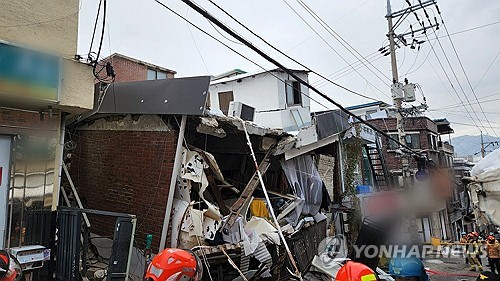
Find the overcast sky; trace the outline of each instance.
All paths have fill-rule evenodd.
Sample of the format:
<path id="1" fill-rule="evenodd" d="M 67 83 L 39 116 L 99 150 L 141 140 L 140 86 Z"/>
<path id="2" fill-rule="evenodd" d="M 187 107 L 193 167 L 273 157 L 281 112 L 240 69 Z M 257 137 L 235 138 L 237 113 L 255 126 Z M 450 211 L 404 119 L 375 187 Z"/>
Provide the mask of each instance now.
<path id="1" fill-rule="evenodd" d="M 406 47 L 398 49 L 397 55 L 400 77 L 420 85 L 429 105 L 428 117 L 433 118 L 447 117 L 452 123 L 456 135 L 479 134 L 480 129 L 492 135 L 500 135 L 500 57 L 493 61 L 500 52 L 500 1 L 484 0 L 443 0 L 438 2 L 444 20 L 474 92 L 465 77 L 443 26 L 436 32 L 428 31 L 429 41 L 419 33 L 414 34 L 426 42 L 421 45 L 420 51 Z M 235 17 L 278 48 L 314 70 L 357 92 L 390 103 L 390 79 L 391 75 L 390 58 L 376 51 L 387 44 L 386 0 L 304 0 L 306 4 L 356 51 L 351 51 L 359 57 L 358 52 L 371 62 L 362 64 L 307 12 L 296 0 L 276 1 L 250 0 L 215 1 Z M 237 68 L 250 72 L 261 70 L 258 66 L 244 59 L 188 24 L 152 0 L 108 0 L 107 28 L 102 51 L 104 56 L 114 53 L 120 53 L 178 71 L 177 77 L 211 74 L 215 75 Z M 221 36 L 213 26 L 179 0 L 160 0 L 206 31 L 220 39 L 266 69 L 274 68 L 251 50 Z M 81 0 L 79 36 L 79 54 L 87 54 L 99 0 Z M 301 68 L 272 50 L 239 26 L 206 0 L 197 0 L 199 4 L 290 68 Z M 308 79 L 320 87 L 322 91 L 343 105 L 347 106 L 371 101 L 352 94 L 327 83 L 322 83 L 320 78 L 312 74 Z M 405 19 L 395 32 L 401 34 L 409 31 L 410 24 L 416 29 L 420 28 L 412 14 Z M 312 111 L 336 108 L 317 96 L 312 96 L 320 102 L 311 101 Z M 408 6 L 404 0 L 392 0 L 392 10 L 396 11 Z M 453 85 L 452 87 L 431 48 L 431 43 Z M 431 17 L 436 16 L 440 20 L 435 8 L 426 9 Z M 458 79 L 453 74 L 443 53 L 443 48 Z M 313 29 L 308 26 L 286 3 L 290 5 Z M 461 31 L 484 25 L 488 26 L 465 32 Z M 479 107 L 474 93 L 481 104 L 484 114 Z M 421 101 L 423 96 L 419 93 L 417 97 Z M 424 18 L 422 10 L 419 15 Z"/>

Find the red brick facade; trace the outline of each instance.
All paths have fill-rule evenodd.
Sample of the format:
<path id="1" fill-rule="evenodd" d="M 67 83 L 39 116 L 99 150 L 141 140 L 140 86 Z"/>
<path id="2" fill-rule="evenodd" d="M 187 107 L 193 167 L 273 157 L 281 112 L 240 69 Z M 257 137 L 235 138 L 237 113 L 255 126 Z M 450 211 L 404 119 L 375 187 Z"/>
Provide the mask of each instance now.
<path id="1" fill-rule="evenodd" d="M 174 78 L 175 72 L 173 71 L 164 69 L 157 66 L 145 63 L 138 60 L 126 57 L 118 54 L 115 54 L 104 60 L 106 61 L 110 61 L 112 65 L 116 75 L 115 82 L 123 82 L 142 81 L 147 80 L 147 68 L 163 71 L 167 73 L 167 78 Z"/>
<path id="2" fill-rule="evenodd" d="M 147 234 L 153 234 L 153 249 L 158 248 L 174 160 L 177 131 L 159 132 L 121 131 L 83 131 L 77 131 L 73 138 L 78 145 L 72 152 L 70 173 L 81 197 L 85 208 L 127 213 L 137 215 L 136 241 L 141 248 Z M 106 218 L 92 216 L 90 220 L 92 231 L 104 236 L 112 235 L 114 223 Z"/>
<path id="3" fill-rule="evenodd" d="M 438 156 L 439 154 L 437 150 L 432 150 L 431 144 L 429 142 L 428 136 L 430 133 L 437 134 L 437 126 L 433 121 L 426 117 L 419 117 L 415 118 L 408 118 L 404 125 L 406 132 L 419 133 L 420 150 L 436 163 L 438 163 Z M 402 166 L 401 158 L 397 157 L 396 152 L 390 151 L 388 139 L 382 137 L 382 143 L 384 150 L 384 158 L 388 170 L 400 170 Z M 384 119 L 378 119 L 368 120 L 369 123 L 386 132 L 391 133 L 397 133 L 396 124 L 396 118 L 386 118 Z M 417 168 L 415 161 L 410 161 L 410 168 Z"/>

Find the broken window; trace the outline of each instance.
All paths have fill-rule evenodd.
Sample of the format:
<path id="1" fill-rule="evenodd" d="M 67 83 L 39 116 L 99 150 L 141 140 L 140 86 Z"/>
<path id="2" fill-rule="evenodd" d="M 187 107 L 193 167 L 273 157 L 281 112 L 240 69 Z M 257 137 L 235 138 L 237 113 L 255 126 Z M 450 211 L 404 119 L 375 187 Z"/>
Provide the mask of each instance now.
<path id="1" fill-rule="evenodd" d="M 228 91 L 226 92 L 220 92 L 218 93 L 219 101 L 219 109 L 226 115 L 228 115 L 229 106 L 231 101 L 234 101 L 233 91 Z"/>
<path id="2" fill-rule="evenodd" d="M 299 82 L 295 81 L 288 81 L 287 80 L 285 89 L 286 93 L 286 97 L 287 105 L 290 106 L 301 105 L 302 103 L 301 90 L 301 86 Z"/>

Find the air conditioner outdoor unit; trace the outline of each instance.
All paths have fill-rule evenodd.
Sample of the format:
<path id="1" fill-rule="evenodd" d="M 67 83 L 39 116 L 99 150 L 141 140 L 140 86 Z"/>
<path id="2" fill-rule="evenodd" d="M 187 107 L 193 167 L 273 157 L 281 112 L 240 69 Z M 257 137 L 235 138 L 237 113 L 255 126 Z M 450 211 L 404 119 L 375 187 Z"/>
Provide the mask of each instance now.
<path id="1" fill-rule="evenodd" d="M 237 101 L 231 101 L 229 105 L 228 115 L 231 116 L 235 116 L 247 121 L 252 121 L 254 120 L 255 108 L 252 107 Z"/>

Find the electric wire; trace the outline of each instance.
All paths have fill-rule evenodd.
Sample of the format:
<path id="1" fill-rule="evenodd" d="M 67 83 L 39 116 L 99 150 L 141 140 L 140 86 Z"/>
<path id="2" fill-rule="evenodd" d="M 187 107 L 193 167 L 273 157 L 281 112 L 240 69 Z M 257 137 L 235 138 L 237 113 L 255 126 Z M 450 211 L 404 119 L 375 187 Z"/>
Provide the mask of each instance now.
<path id="1" fill-rule="evenodd" d="M 186 22 L 187 27 L 194 44 L 200 58 L 204 66 L 206 71 L 207 71 L 207 74 L 210 74 L 210 72 L 206 64 L 202 54 L 201 53 L 194 36 L 190 28 L 190 25 L 187 23 Z M 186 18 L 188 17 L 189 9 L 189 7 L 186 12 Z"/>
<path id="2" fill-rule="evenodd" d="M 235 41 L 229 38 L 219 31 L 211 22 L 207 20 L 208 23 L 214 28 L 217 33 L 218 33 L 227 40 L 235 44 L 242 45 L 243 45 L 242 43 Z"/>
<path id="3" fill-rule="evenodd" d="M 386 74 L 381 71 L 375 66 L 366 60 L 366 58 L 361 54 L 350 44 L 327 23 L 310 7 L 302 0 L 297 0 L 298 3 L 328 32 L 335 39 L 348 51 L 357 59 L 361 61 L 365 60 L 371 66 L 386 78 L 387 80 L 392 81 Z M 388 86 L 389 86 L 386 81 L 378 76 L 372 69 L 365 65 L 375 76 Z M 351 51 L 355 51 L 354 52 L 361 57 L 359 58 Z"/>
<path id="4" fill-rule="evenodd" d="M 91 41 L 89 48 L 89 49 L 88 53 L 90 57 L 90 55 L 92 51 L 92 47 L 94 42 L 97 26 L 102 4 L 102 0 L 100 0 L 99 3 L 96 17 L 94 25 L 93 30 Z"/>
<path id="5" fill-rule="evenodd" d="M 351 67 L 347 65 L 325 76 L 329 78 L 329 79 L 336 80 L 335 76 L 336 77 L 339 76 L 345 73 L 349 74 L 350 73 L 354 72 L 354 71 Z M 381 58 L 383 58 L 383 56 L 379 54 L 379 51 L 375 51 L 367 56 L 367 60 L 368 59 L 373 62 Z M 359 69 L 363 67 L 362 63 L 360 61 L 356 61 L 351 63 L 351 65 L 357 69 Z M 320 79 L 312 83 L 313 85 L 326 84 L 328 82 L 322 79 Z"/>
<path id="6" fill-rule="evenodd" d="M 420 69 L 425 63 L 427 61 L 430 54 L 432 50 L 430 48 L 428 52 L 421 64 L 416 68 L 412 70 L 413 67 L 416 61 L 416 58 L 414 64 L 412 65 L 404 75 L 405 76 L 409 75 L 410 74 L 414 73 Z M 436 43 L 437 42 L 429 43 L 429 44 L 433 44 L 432 47 L 434 47 Z M 420 52 L 421 51 L 417 52 L 420 53 Z"/>
<path id="7" fill-rule="evenodd" d="M 437 5 L 437 3 L 435 3 L 435 7 L 443 25 L 448 38 L 459 63 L 461 69 L 472 92 L 476 100 L 478 102 L 478 98 L 465 69 L 455 46 L 447 28 L 447 26 L 444 21 L 441 13 Z M 495 131 L 491 125 L 490 121 L 484 112 L 484 110 L 481 104 L 479 102 L 479 107 L 484 116 L 485 117 L 488 124 L 492 130 L 494 134 L 498 137 L 497 133 Z M 439 40 L 438 38 L 438 42 L 439 44 Z"/>
<path id="8" fill-rule="evenodd" d="M 448 81 L 449 82 L 452 89 L 458 98 L 460 102 L 460 103 L 468 113 L 468 114 L 471 119 L 475 124 L 475 122 L 472 117 L 472 116 L 466 106 L 452 82 L 442 63 L 433 45 L 431 45 L 431 49 L 435 56 Z M 485 126 L 481 124 L 481 126 L 477 125 L 478 129 L 481 127 L 485 129 L 486 130 Z M 478 114 L 474 112 L 478 120 L 479 119 Z M 469 100 L 469 105 L 473 110 L 472 106 Z M 449 64 L 449 65 L 451 69 L 451 63 L 449 63 L 449 60 L 447 60 Z M 443 53 L 444 52 L 444 48 L 442 48 Z M 452 68 L 452 72 L 454 73 L 454 71 Z M 441 47 L 443 46 L 440 43 Z M 462 86 L 459 83 L 460 87 Z M 469 99 L 466 96 L 467 100 Z M 438 42 L 439 44 L 439 40 L 438 38 Z M 456 78 L 457 80 L 458 82 L 458 78 Z M 445 57 L 447 57 L 446 54 Z"/>
<path id="9" fill-rule="evenodd" d="M 336 50 L 333 47 L 324 37 L 320 35 L 318 31 L 307 22 L 298 12 L 285 0 L 282 1 L 302 20 L 319 38 L 336 54 L 349 66 L 354 69 L 354 68 L 351 63 L 350 63 Z M 357 74 L 373 87 L 379 91 L 379 92 L 388 97 L 389 97 L 386 93 L 382 91 L 377 87 L 367 80 L 359 71 L 355 70 Z"/>
<path id="10" fill-rule="evenodd" d="M 486 70 L 483 74 L 482 76 L 474 87 L 475 90 L 477 87 L 482 81 L 493 65 L 496 60 L 500 54 L 500 50 L 499 50 L 494 58 Z"/>
<path id="11" fill-rule="evenodd" d="M 329 79 L 325 76 L 311 69 L 307 66 L 292 57 L 274 46 L 258 34 L 249 28 L 244 24 L 233 16 L 223 8 L 213 1 L 212 0 L 208 0 L 208 1 L 220 10 L 245 29 L 262 41 L 267 45 L 287 58 L 291 60 L 299 65 L 303 67 L 307 70 L 317 75 L 323 79 L 337 86 L 341 86 L 339 84 Z M 360 94 L 356 92 L 350 91 L 352 93 L 361 97 L 377 101 L 377 99 L 364 95 Z"/>
<path id="12" fill-rule="evenodd" d="M 455 108 L 458 106 L 460 106 L 460 103 L 455 103 L 457 104 L 448 105 L 443 107 L 433 108 L 433 109 L 437 110 L 444 109 L 448 109 Z M 472 104 L 482 103 L 494 101 L 500 100 L 500 98 L 494 98 L 496 99 L 482 100 L 478 102 L 473 102 Z M 488 97 L 496 96 L 500 95 L 500 93 L 496 93 L 494 94 L 488 95 L 481 98 L 479 99 L 484 99 Z"/>
<path id="13" fill-rule="evenodd" d="M 219 43 L 241 57 L 268 73 L 283 83 L 288 83 L 276 75 L 270 70 L 267 70 L 262 66 L 241 53 L 224 42 L 193 23 L 183 16 L 158 0 L 152 0 L 154 1 L 180 18 L 188 23 L 203 33 Z M 297 89 L 302 95 L 308 98 L 322 106 L 326 109 L 331 110 L 323 103 L 315 99 L 303 92 L 299 89 Z M 340 85 L 339 87 L 342 87 L 350 91 L 352 90 Z"/>
<path id="14" fill-rule="evenodd" d="M 209 20 L 224 31 L 271 63 L 272 63 L 299 82 L 334 105 L 343 112 L 350 116 L 354 119 L 367 126 L 388 139 L 394 141 L 407 151 L 409 153 L 415 155 L 419 155 L 421 154 L 407 145 L 400 142 L 375 126 L 364 120 L 325 94 L 320 91 L 298 76 L 292 71 L 262 51 L 240 35 L 235 32 L 197 4 L 189 0 L 180 0 L 183 2 L 201 15 Z M 211 35 L 192 23 L 181 15 L 169 7 L 158 0 L 153 0 L 179 17 L 188 22 L 201 31 L 220 43 L 223 44 L 244 58 L 249 59 L 229 46 Z M 303 93 L 304 97 L 308 95 Z M 254 61 L 248 60 L 252 63 Z"/>
<path id="15" fill-rule="evenodd" d="M 336 23 L 340 21 L 344 18 L 358 9 L 370 1 L 371 0 L 368 0 L 364 2 L 340 17 L 341 18 L 336 19 L 333 23 Z M 312 34 L 303 40 L 293 47 L 287 50 L 287 52 L 289 52 L 298 47 L 307 41 L 316 36 L 316 34 Z"/>

